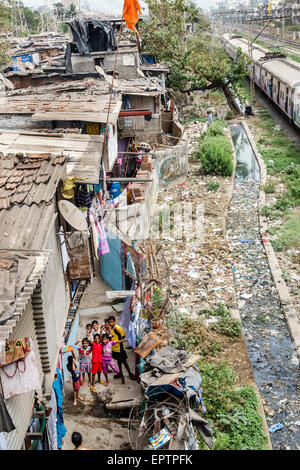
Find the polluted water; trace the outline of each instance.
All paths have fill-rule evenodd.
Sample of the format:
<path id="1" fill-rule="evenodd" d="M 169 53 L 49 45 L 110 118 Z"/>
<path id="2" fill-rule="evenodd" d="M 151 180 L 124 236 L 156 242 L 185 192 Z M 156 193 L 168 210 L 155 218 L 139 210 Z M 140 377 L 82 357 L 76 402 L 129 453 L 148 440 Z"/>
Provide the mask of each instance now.
<path id="1" fill-rule="evenodd" d="M 258 163 L 244 129 L 241 125 L 234 125 L 230 127 L 237 158 L 237 163 L 233 195 L 227 217 L 227 238 L 232 256 L 234 280 L 247 348 L 253 368 L 255 378 L 263 401 L 273 449 L 296 450 L 300 448 L 300 418 L 299 387 L 300 381 L 299 364 L 280 303 L 279 297 L 272 278 L 268 261 L 260 235 L 258 204 L 260 180 L 260 172 Z"/>

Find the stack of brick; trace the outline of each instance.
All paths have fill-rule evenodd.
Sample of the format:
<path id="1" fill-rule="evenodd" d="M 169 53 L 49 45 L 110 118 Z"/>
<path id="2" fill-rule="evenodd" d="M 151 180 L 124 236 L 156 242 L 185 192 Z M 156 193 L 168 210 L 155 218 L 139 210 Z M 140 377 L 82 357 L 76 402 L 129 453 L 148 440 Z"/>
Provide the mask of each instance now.
<path id="1" fill-rule="evenodd" d="M 134 203 L 138 203 L 144 201 L 145 197 L 145 192 L 147 185 L 148 184 L 143 182 L 139 183 L 138 184 L 138 179 L 141 178 L 145 179 L 149 179 L 151 175 L 151 171 L 141 169 L 137 172 L 136 176 L 137 182 L 132 183 L 129 188 L 131 199 Z"/>

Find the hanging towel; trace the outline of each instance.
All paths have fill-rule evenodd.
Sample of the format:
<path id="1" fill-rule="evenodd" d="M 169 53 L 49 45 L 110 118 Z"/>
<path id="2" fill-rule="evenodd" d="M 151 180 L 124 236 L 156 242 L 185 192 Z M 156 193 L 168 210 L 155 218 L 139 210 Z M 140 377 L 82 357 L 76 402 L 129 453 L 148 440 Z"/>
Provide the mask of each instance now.
<path id="1" fill-rule="evenodd" d="M 15 429 L 14 425 L 7 409 L 6 404 L 3 398 L 2 394 L 0 394 L 0 433 L 5 432 L 9 433 Z"/>

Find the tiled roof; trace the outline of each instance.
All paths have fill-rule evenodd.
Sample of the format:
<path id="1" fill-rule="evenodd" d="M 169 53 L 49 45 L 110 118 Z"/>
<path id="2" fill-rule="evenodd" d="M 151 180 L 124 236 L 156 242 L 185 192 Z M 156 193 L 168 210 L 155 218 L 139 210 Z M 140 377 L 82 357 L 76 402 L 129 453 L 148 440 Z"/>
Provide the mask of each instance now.
<path id="1" fill-rule="evenodd" d="M 42 202 L 49 202 L 53 196 L 62 173 L 62 167 L 68 155 L 54 156 L 49 153 L 33 153 L 16 153 L 0 154 L 0 209 L 8 209 L 15 204 L 22 205 L 40 204 Z"/>

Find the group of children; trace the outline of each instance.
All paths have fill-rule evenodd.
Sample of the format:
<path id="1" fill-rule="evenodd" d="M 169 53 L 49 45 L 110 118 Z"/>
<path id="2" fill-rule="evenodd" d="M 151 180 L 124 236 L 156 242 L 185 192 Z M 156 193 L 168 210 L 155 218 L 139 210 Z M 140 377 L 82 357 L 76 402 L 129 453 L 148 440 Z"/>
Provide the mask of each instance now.
<path id="1" fill-rule="evenodd" d="M 135 380 L 135 375 L 131 373 L 130 369 L 127 362 L 127 355 L 124 347 L 125 337 L 123 328 L 116 324 L 115 316 L 111 316 L 103 321 L 105 322 L 100 328 L 97 319 L 90 324 L 86 324 L 86 335 L 83 339 L 76 342 L 76 345 L 81 342 L 81 347 L 79 347 L 79 370 L 78 368 L 74 352 L 68 358 L 67 368 L 72 376 L 74 392 L 74 400 L 73 405 L 77 406 L 77 399 L 82 400 L 79 394 L 80 386 L 85 383 L 85 373 L 88 377 L 88 384 L 93 392 L 96 392 L 95 383 L 95 378 L 98 374 L 98 383 L 108 386 L 109 384 L 108 376 L 109 368 L 115 373 L 114 378 L 121 378 L 124 385 L 125 381 L 122 368 L 122 363 L 128 371 L 130 379 Z M 102 370 L 106 380 L 101 382 L 101 376 Z M 118 366 L 114 363 L 113 359 L 117 360 Z"/>

